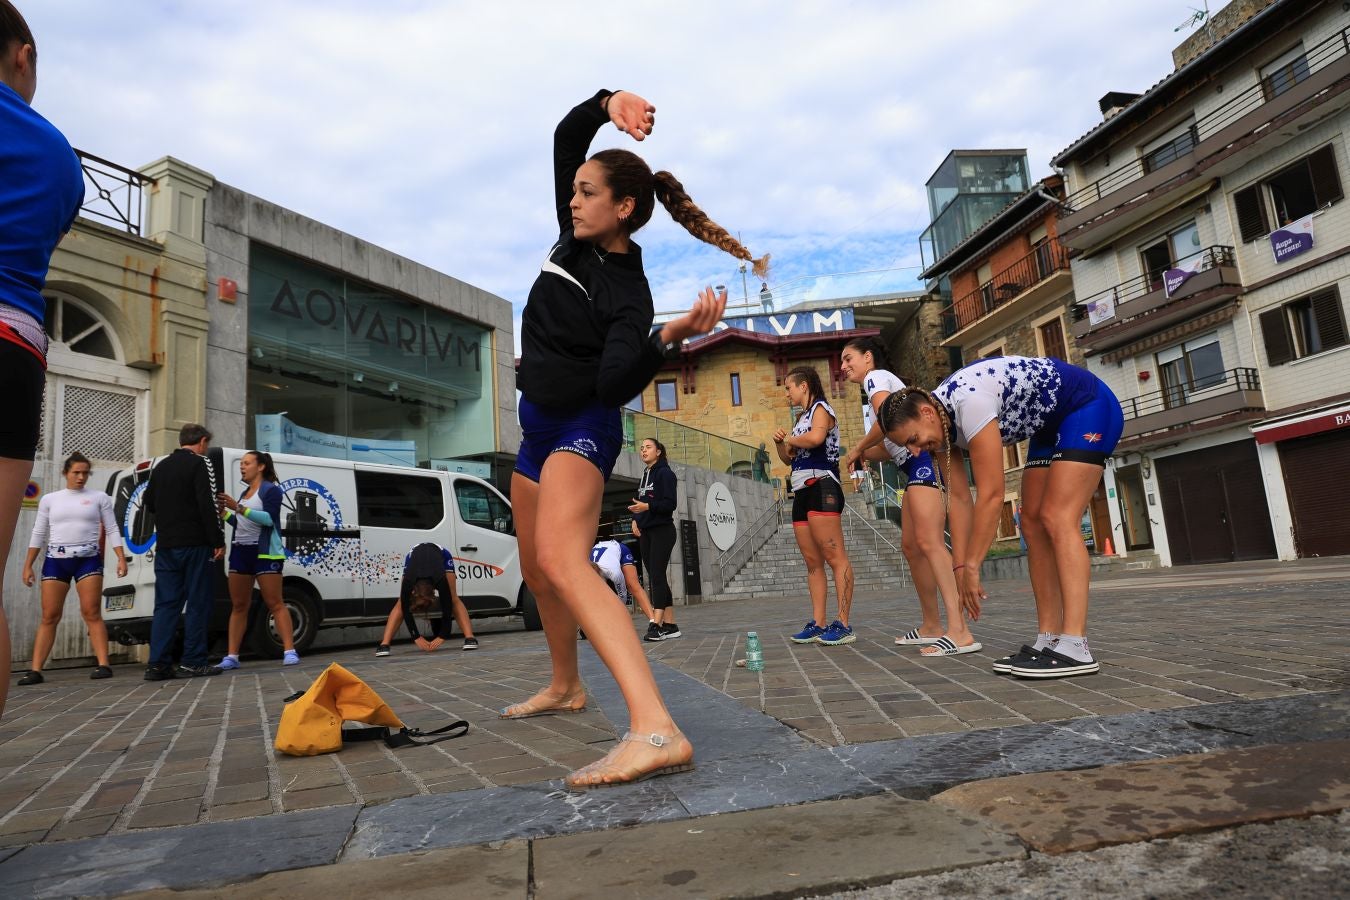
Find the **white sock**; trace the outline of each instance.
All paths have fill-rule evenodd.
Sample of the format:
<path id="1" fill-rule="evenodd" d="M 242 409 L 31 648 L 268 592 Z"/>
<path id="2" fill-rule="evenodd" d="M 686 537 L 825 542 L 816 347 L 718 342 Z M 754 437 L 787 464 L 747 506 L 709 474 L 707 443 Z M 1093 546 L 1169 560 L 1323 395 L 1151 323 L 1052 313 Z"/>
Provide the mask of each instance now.
<path id="1" fill-rule="evenodd" d="M 1054 648 L 1056 652 L 1082 662 L 1090 662 L 1093 658 L 1086 639 L 1082 636 L 1060 635 L 1057 643 Z"/>
<path id="2" fill-rule="evenodd" d="M 227 654 L 226 658 L 231 659 L 238 663 L 239 659 L 238 654 Z"/>
<path id="3" fill-rule="evenodd" d="M 1032 647 L 1037 650 L 1043 650 L 1048 647 L 1053 649 L 1057 636 L 1052 633 L 1040 632 L 1037 637 Z"/>

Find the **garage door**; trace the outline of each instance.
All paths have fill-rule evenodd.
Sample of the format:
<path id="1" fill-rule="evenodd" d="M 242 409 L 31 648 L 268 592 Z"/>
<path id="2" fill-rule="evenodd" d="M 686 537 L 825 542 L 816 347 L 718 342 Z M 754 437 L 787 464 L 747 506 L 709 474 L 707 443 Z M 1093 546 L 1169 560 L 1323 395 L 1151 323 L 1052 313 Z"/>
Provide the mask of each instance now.
<path id="1" fill-rule="evenodd" d="M 1275 558 L 1276 551 L 1255 441 L 1246 440 L 1157 459 L 1164 518 L 1173 564 L 1178 565 Z"/>
<path id="2" fill-rule="evenodd" d="M 1281 442 L 1277 444 L 1294 522 L 1294 536 L 1297 553 L 1301 557 L 1344 555 L 1350 554 L 1350 467 L 1350 433 L 1335 431 Z"/>

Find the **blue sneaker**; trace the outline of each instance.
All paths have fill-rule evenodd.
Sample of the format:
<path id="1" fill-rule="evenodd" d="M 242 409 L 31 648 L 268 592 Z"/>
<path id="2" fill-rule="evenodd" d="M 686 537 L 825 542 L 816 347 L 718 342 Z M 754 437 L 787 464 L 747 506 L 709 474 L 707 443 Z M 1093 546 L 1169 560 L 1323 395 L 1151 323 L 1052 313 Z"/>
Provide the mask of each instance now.
<path id="1" fill-rule="evenodd" d="M 789 637 L 794 643 L 805 644 L 817 642 L 826 630 L 817 625 L 814 620 L 809 620 L 803 630 Z"/>
<path id="2" fill-rule="evenodd" d="M 819 636 L 818 642 L 825 645 L 834 646 L 851 643 L 856 640 L 853 630 L 849 627 L 836 620 Z"/>
<path id="3" fill-rule="evenodd" d="M 285 651 L 283 659 L 283 666 L 297 665 L 301 662 L 297 652 L 293 650 L 288 651 Z"/>
<path id="4" fill-rule="evenodd" d="M 240 669 L 241 665 L 236 656 L 225 655 L 217 666 L 223 670 L 231 670 Z"/>

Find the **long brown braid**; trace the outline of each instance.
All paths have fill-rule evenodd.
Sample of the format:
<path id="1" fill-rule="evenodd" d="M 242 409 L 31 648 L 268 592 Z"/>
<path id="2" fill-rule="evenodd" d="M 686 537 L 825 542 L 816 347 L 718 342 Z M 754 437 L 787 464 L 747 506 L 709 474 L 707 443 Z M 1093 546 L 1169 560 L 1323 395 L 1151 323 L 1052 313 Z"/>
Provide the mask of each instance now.
<path id="1" fill-rule="evenodd" d="M 951 451 L 954 440 L 954 430 L 947 408 L 929 392 L 916 387 L 906 387 L 889 395 L 883 403 L 879 418 L 883 433 L 887 433 L 920 416 L 920 409 L 924 404 L 934 408 L 940 421 L 944 440 L 942 450 L 948 472 L 951 468 Z M 935 478 L 943 498 L 944 514 L 949 504 L 949 490 L 942 473 L 942 467 L 934 465 Z"/>

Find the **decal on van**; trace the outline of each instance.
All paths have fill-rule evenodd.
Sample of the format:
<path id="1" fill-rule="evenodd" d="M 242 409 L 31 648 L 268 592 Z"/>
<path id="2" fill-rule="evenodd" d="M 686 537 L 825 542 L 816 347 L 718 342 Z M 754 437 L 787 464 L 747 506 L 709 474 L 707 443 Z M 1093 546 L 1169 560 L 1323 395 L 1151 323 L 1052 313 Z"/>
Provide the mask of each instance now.
<path id="1" fill-rule="evenodd" d="M 470 578 L 494 578 L 503 574 L 505 570 L 501 567 L 492 564 L 459 557 L 455 557 L 456 566 L 455 573 L 457 578 L 461 579 Z"/>
<path id="2" fill-rule="evenodd" d="M 121 525 L 122 538 L 128 552 L 134 555 L 144 554 L 156 544 L 157 534 L 153 529 L 142 543 L 133 540 L 133 535 L 141 534 L 143 530 L 140 526 L 142 517 L 146 514 L 143 508 L 143 498 L 149 483 L 147 479 L 136 486 L 128 498 Z"/>
<path id="3" fill-rule="evenodd" d="M 278 484 L 283 492 L 281 527 L 289 533 L 283 539 L 283 546 L 288 558 L 307 568 L 316 567 L 336 550 L 343 539 L 331 534 L 344 528 L 341 508 L 336 498 L 323 484 L 308 478 L 290 478 Z"/>

